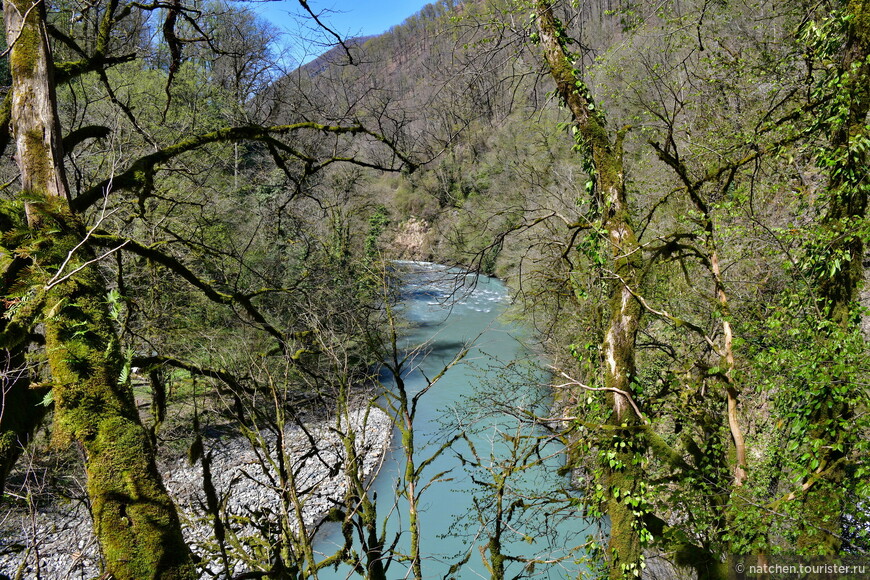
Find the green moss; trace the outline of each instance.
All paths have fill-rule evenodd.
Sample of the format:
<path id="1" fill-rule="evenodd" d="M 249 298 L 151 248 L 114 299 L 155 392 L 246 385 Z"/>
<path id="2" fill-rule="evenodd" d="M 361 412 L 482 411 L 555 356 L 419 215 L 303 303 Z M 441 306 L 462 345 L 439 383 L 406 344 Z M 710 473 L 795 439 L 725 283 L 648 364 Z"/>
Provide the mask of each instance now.
<path id="1" fill-rule="evenodd" d="M 16 434 L 12 431 L 4 431 L 0 433 L 0 455 L 4 455 L 10 451 L 16 444 L 17 439 Z"/>
<path id="2" fill-rule="evenodd" d="M 613 471 L 610 478 L 610 490 L 619 489 L 621 494 L 618 498 L 611 495 L 608 504 L 608 513 L 611 523 L 610 538 L 608 549 L 610 560 L 609 570 L 611 580 L 619 580 L 631 576 L 630 571 L 639 569 L 642 554 L 638 532 L 640 521 L 635 515 L 635 508 L 628 504 L 627 498 L 634 497 L 637 493 L 637 479 L 626 471 Z"/>
<path id="3" fill-rule="evenodd" d="M 166 578 L 191 578 L 195 575 L 189 552 L 182 539 L 177 514 L 156 470 L 150 438 L 139 420 L 130 386 L 119 382 L 123 359 L 104 297 L 105 289 L 96 270 L 85 268 L 68 280 L 53 287 L 46 296 L 44 321 L 47 356 L 55 385 L 56 436 L 81 442 L 86 453 L 87 486 L 92 505 L 95 531 L 103 549 L 109 572 L 117 579 Z M 59 260 L 77 243 L 78 237 L 72 235 L 52 237 L 42 255 Z M 66 268 L 71 272 L 88 258 L 84 254 L 78 263 L 69 263 Z M 60 216 L 61 221 L 72 218 Z"/>
<path id="4" fill-rule="evenodd" d="M 116 563 L 112 571 L 117 578 L 147 578 L 155 576 L 155 571 L 161 569 L 161 559 L 166 556 L 166 539 L 169 531 L 177 521 L 173 508 L 161 487 L 153 484 L 144 452 L 150 448 L 145 432 L 137 422 L 118 415 L 108 414 L 100 423 L 95 437 L 85 444 L 89 455 L 88 472 L 88 486 L 97 534 L 101 538 L 107 561 Z"/>
<path id="5" fill-rule="evenodd" d="M 27 20 L 22 27 L 21 32 L 10 54 L 10 61 L 13 77 L 28 77 L 33 76 L 39 61 L 41 50 L 41 40 L 38 26 L 35 20 L 38 15 L 38 10 L 31 10 Z M 26 14 L 30 8 L 29 2 L 23 1 L 12 2 L 16 5 L 20 14 Z"/>
<path id="6" fill-rule="evenodd" d="M 849 3 L 848 10 L 854 17 L 853 24 L 856 37 L 858 41 L 865 46 L 870 45 L 870 4 L 865 0 L 853 0 Z"/>
<path id="7" fill-rule="evenodd" d="M 52 156 L 44 139 L 42 131 L 36 129 L 32 129 L 24 134 L 25 148 L 24 148 L 30 158 L 21 162 L 26 165 L 30 174 L 31 183 L 38 187 L 44 187 L 52 177 L 54 169 L 51 165 Z"/>

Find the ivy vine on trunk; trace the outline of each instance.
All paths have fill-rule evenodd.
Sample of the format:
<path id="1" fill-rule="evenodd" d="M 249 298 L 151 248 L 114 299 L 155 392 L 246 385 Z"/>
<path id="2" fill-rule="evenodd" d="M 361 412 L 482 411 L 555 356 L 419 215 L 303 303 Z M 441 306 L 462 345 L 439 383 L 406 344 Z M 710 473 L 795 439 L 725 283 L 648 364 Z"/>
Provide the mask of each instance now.
<path id="1" fill-rule="evenodd" d="M 868 228 L 867 209 L 870 190 L 867 171 L 870 146 L 870 130 L 867 123 L 870 110 L 870 4 L 865 0 L 848 0 L 840 9 L 826 16 L 818 26 L 807 26 L 806 39 L 811 51 L 832 63 L 822 76 L 814 94 L 821 104 L 813 129 L 828 137 L 828 142 L 817 148 L 817 162 L 828 178 L 826 190 L 820 196 L 827 209 L 811 236 L 806 261 L 815 284 L 821 319 L 818 324 L 819 352 L 824 352 L 832 369 L 831 376 L 812 382 L 798 426 L 809 444 L 801 490 L 801 530 L 797 549 L 810 554 L 838 554 L 843 548 L 841 533 L 843 519 L 847 514 L 846 482 L 855 446 L 855 432 L 848 427 L 856 412 L 856 401 L 860 399 L 852 368 L 847 362 L 852 354 L 848 344 L 862 343 L 858 297 L 864 278 L 864 260 Z"/>
<path id="2" fill-rule="evenodd" d="M 19 197 L 24 203 L 28 231 L 16 256 L 30 263 L 22 272 L 32 290 L 22 298 L 15 314 L 15 321 L 32 328 L 42 324 L 55 406 L 55 437 L 79 441 L 85 451 L 87 480 L 95 533 L 100 543 L 107 574 L 119 579 L 164 578 L 180 579 L 196 577 L 191 555 L 182 538 L 178 515 L 158 473 L 149 436 L 140 421 L 129 382 L 121 380 L 124 361 L 106 299 L 107 289 L 95 266 L 97 259 L 85 243 L 87 235 L 81 220 L 70 208 L 54 85 L 54 67 L 46 26 L 45 3 L 19 0 L 4 3 L 7 43 L 11 47 L 12 97 L 11 124 L 22 187 Z M 14 412 L 29 412 L 25 407 Z"/>
<path id="3" fill-rule="evenodd" d="M 635 293 L 640 287 L 643 271 L 643 260 L 631 220 L 625 188 L 622 152 L 623 131 L 618 131 L 611 140 L 604 116 L 596 107 L 579 71 L 573 67 L 573 59 L 566 47 L 568 39 L 562 25 L 554 15 L 551 2 L 538 0 L 534 6 L 540 41 L 549 70 L 556 84 L 558 95 L 571 113 L 577 147 L 586 160 L 585 167 L 592 180 L 591 191 L 596 212 L 594 227 L 603 232 L 609 244 L 610 281 L 607 322 L 601 351 L 604 364 L 604 383 L 611 412 L 608 424 L 613 429 L 608 448 L 602 447 L 600 451 L 606 489 L 605 495 L 611 527 L 608 555 L 610 575 L 613 580 L 639 574 L 642 567 L 642 551 L 647 535 L 644 522 L 644 503 L 641 465 L 645 444 L 631 428 L 641 422 L 632 402 L 635 373 L 635 344 L 643 309 Z"/>

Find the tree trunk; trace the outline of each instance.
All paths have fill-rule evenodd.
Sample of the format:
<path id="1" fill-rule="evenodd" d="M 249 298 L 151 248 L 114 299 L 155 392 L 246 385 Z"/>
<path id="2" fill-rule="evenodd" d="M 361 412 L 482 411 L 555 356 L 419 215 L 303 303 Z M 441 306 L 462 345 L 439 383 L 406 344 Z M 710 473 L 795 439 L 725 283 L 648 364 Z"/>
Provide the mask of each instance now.
<path id="1" fill-rule="evenodd" d="M 866 127 L 870 100 L 870 3 L 866 0 L 850 0 L 846 12 L 852 17 L 839 69 L 840 79 L 837 95 L 830 95 L 841 105 L 845 105 L 838 113 L 842 118 L 834 125 L 827 156 L 831 175 L 828 186 L 829 208 L 821 226 L 835 233 L 828 248 L 829 257 L 844 262 L 831 275 L 822 277 L 819 282 L 819 292 L 828 318 L 842 327 L 850 327 L 864 274 L 864 241 L 855 224 L 866 217 L 870 187 L 867 183 L 867 143 L 870 139 Z"/>
<path id="2" fill-rule="evenodd" d="M 828 240 L 819 259 L 822 265 L 816 279 L 818 296 L 824 315 L 831 324 L 829 334 L 834 343 L 830 345 L 832 356 L 838 356 L 841 345 L 835 342 L 853 333 L 860 333 L 860 319 L 856 311 L 860 289 L 864 279 L 864 240 L 861 233 L 866 219 L 870 186 L 867 182 L 868 149 L 870 140 L 867 129 L 867 118 L 870 111 L 870 3 L 866 0 L 849 0 L 845 12 L 850 18 L 833 93 L 829 94 L 831 117 L 823 122 L 831 135 L 827 150 L 820 156 L 830 175 L 826 195 L 829 208 L 821 223 L 823 239 Z M 849 383 L 848 375 L 831 382 L 829 389 L 817 394 L 822 399 L 811 419 L 814 429 L 810 436 L 840 442 L 839 449 L 831 445 L 820 452 L 818 472 L 827 471 L 825 478 L 816 479 L 816 472 L 805 479 L 804 487 L 808 489 L 803 499 L 803 514 L 799 548 L 818 554 L 835 554 L 841 551 L 840 529 L 845 503 L 843 482 L 848 478 L 847 461 L 851 448 L 842 431 L 854 413 L 848 398 L 836 393 L 836 382 Z"/>
<path id="3" fill-rule="evenodd" d="M 587 158 L 589 175 L 594 181 L 594 201 L 600 212 L 600 226 L 607 234 L 611 250 L 612 278 L 609 293 L 609 317 L 602 346 L 604 365 L 604 383 L 612 412 L 608 423 L 617 428 L 609 443 L 602 443 L 604 478 L 607 484 L 607 509 L 611 525 L 608 555 L 610 579 L 619 579 L 640 573 L 642 556 L 641 532 L 644 528 L 642 509 L 641 484 L 643 476 L 638 458 L 643 455 L 643 441 L 627 429 L 640 421 L 630 402 L 635 376 L 635 345 L 643 307 L 635 295 L 639 289 L 642 273 L 643 259 L 630 218 L 624 183 L 621 132 L 611 141 L 603 116 L 597 111 L 586 86 L 565 48 L 567 38 L 561 24 L 554 16 L 551 1 L 540 0 L 534 5 L 544 54 L 559 95 L 570 111 L 576 127 L 578 144 Z"/>
<path id="4" fill-rule="evenodd" d="M 83 444 L 95 534 L 100 542 L 108 573 L 117 579 L 166 578 L 195 578 L 190 552 L 183 541 L 178 516 L 158 473 L 148 435 L 140 421 L 129 384 L 119 383 L 124 363 L 118 339 L 107 308 L 105 284 L 91 262 L 96 261 L 86 245 L 83 224 L 70 209 L 53 78 L 53 63 L 45 25 L 45 3 L 26 0 L 11 0 L 3 3 L 13 82 L 12 128 L 31 238 L 30 248 L 35 271 L 44 273 L 38 282 L 34 323 L 43 322 L 55 404 L 55 434 L 60 438 L 73 438 Z"/>

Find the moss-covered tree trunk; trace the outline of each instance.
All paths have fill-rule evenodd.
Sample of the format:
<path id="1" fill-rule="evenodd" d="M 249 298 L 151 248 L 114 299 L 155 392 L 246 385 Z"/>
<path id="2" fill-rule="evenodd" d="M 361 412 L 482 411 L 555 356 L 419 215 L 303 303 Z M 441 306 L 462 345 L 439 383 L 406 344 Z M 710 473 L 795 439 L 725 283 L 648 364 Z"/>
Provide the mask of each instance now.
<path id="1" fill-rule="evenodd" d="M 632 429 L 640 420 L 634 407 L 632 394 L 635 375 L 635 351 L 636 337 L 643 309 L 635 294 L 639 289 L 642 274 L 643 258 L 631 220 L 625 189 L 622 154 L 622 134 L 617 132 L 612 138 L 607 129 L 605 117 L 597 110 L 579 71 L 574 68 L 566 47 L 568 40 L 560 22 L 554 17 L 551 1 L 539 1 L 534 4 L 540 40 L 549 69 L 557 87 L 558 94 L 567 106 L 575 124 L 578 144 L 587 160 L 587 170 L 594 182 L 593 200 L 600 213 L 600 226 L 607 234 L 611 256 L 612 277 L 609 293 L 609 314 L 602 346 L 604 385 L 611 410 L 609 421 L 613 434 L 610 441 L 602 444 L 604 480 L 607 485 L 607 510 L 611 525 L 608 552 L 609 578 L 618 579 L 640 575 L 642 555 L 643 506 L 641 458 L 645 444 Z"/>
<path id="2" fill-rule="evenodd" d="M 850 0 L 846 3 L 844 41 L 838 66 L 826 80 L 827 103 L 822 108 L 820 128 L 830 136 L 828 145 L 818 157 L 830 176 L 824 197 L 828 209 L 820 225 L 820 247 L 813 251 L 821 253 L 815 257 L 820 265 L 816 272 L 816 284 L 821 309 L 828 323 L 827 348 L 835 360 L 846 347 L 839 342 L 860 332 L 860 318 L 857 310 L 859 293 L 864 280 L 864 260 L 868 196 L 870 192 L 868 169 L 870 138 L 868 131 L 868 113 L 870 109 L 870 3 L 866 0 Z M 835 376 L 813 395 L 815 411 L 811 416 L 810 438 L 827 442 L 814 458 L 818 465 L 804 480 L 803 506 L 798 546 L 801 551 L 817 554 L 835 554 L 841 551 L 840 527 L 844 516 L 846 480 L 851 447 L 847 426 L 855 411 L 849 401 L 854 398 L 842 389 L 853 389 L 847 370 Z"/>
<path id="3" fill-rule="evenodd" d="M 95 533 L 100 543 L 108 571 L 116 578 L 195 578 L 189 552 L 182 538 L 178 516 L 157 472 L 149 436 L 140 421 L 129 384 L 118 382 L 125 364 L 106 306 L 104 284 L 95 268 L 85 268 L 71 278 L 51 288 L 46 295 L 45 337 L 54 390 L 56 436 L 72 438 L 80 442 L 85 450 L 87 482 Z M 71 250 L 79 239 L 72 232 L 51 242 L 50 250 L 55 260 Z"/>
<path id="4" fill-rule="evenodd" d="M 130 386 L 120 381 L 124 362 L 105 298 L 106 286 L 93 264 L 95 259 L 85 243 L 84 225 L 70 209 L 53 80 L 53 64 L 45 24 L 45 3 L 28 0 L 11 0 L 3 4 L 13 83 L 11 123 L 31 239 L 28 251 L 34 270 L 33 321 L 43 325 L 55 404 L 55 432 L 79 441 L 84 449 L 94 527 L 104 555 L 107 573 L 117 579 L 166 578 L 195 578 L 190 552 L 183 541 L 178 516 L 158 473 L 148 435 L 139 420 Z"/>
<path id="5" fill-rule="evenodd" d="M 830 122 L 830 144 L 821 161 L 829 168 L 828 211 L 821 225 L 831 233 L 827 251 L 829 260 L 837 260 L 842 267 L 824 270 L 831 274 L 819 278 L 819 294 L 824 304 L 827 317 L 842 327 L 850 326 L 855 316 L 854 310 L 864 278 L 863 262 L 865 247 L 861 225 L 866 216 L 870 186 L 867 180 L 868 166 L 867 146 L 870 141 L 867 126 L 870 107 L 870 4 L 867 0 L 852 0 L 847 3 L 846 14 L 849 21 L 842 58 L 831 97 L 834 102 L 831 107 L 824 110 L 834 114 L 825 122 Z"/>

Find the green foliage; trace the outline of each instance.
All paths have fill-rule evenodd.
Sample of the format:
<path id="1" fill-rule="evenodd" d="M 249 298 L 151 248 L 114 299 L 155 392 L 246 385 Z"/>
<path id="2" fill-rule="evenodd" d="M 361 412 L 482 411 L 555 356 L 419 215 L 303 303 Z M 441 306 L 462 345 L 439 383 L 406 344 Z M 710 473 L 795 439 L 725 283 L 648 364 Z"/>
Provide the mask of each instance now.
<path id="1" fill-rule="evenodd" d="M 154 56 L 82 75 L 58 88 L 61 123 L 71 131 L 90 126 L 111 128 L 110 138 L 87 138 L 68 154 L 74 200 L 104 182 L 106 199 L 86 211 L 84 222 L 95 225 L 87 256 L 115 251 L 83 271 L 91 296 L 66 285 L 47 295 L 43 287 L 76 242 L 57 242 L 65 222 L 33 191 L 1 203 L 4 347 L 19 346 L 44 324 L 55 346 L 30 360 L 38 376 L 50 357 L 60 387 L 40 394 L 44 408 L 61 400 L 69 410 L 57 416 L 58 426 L 85 439 L 104 432 L 91 449 L 100 481 L 125 494 L 122 460 L 149 443 L 130 426 L 132 400 L 114 401 L 127 417 L 108 416 L 98 430 L 86 419 L 104 411 L 110 394 L 96 388 L 100 372 L 119 388 L 130 384 L 136 359 L 185 368 L 165 375 L 169 404 L 179 409 L 174 428 L 182 431 L 195 393 L 192 377 L 204 375 L 215 422 L 270 422 L 296 408 L 327 409 L 336 397 L 335 384 L 368 383 L 383 287 L 381 256 L 391 257 L 395 226 L 416 216 L 430 227 L 434 259 L 468 264 L 509 279 L 554 362 L 589 388 L 563 389 L 571 460 L 581 492 L 570 504 L 585 517 L 612 520 L 617 552 L 661 548 L 683 563 L 720 561 L 724 555 L 798 550 L 809 554 L 823 542 L 818 521 L 846 538 L 843 550 L 865 549 L 868 493 L 867 345 L 857 326 L 866 316 L 857 301 L 870 229 L 866 218 L 869 141 L 866 115 L 867 55 L 844 63 L 843 50 L 866 25 L 842 8 L 817 18 L 800 5 L 693 2 L 650 6 L 630 1 L 609 12 L 601 3 L 573 3 L 574 25 L 557 27 L 574 89 L 599 127 L 584 132 L 553 103 L 531 69 L 541 48 L 534 18 L 526 22 L 531 3 L 438 2 L 384 36 L 360 42 L 360 67 L 332 67 L 282 80 L 255 97 L 267 80 L 246 69 L 234 77 L 237 43 L 213 59 L 205 45 L 190 49 L 167 90 L 167 46 L 150 46 L 134 23 L 114 49 L 153 49 Z M 365 153 L 374 145 L 321 134 L 237 144 L 217 141 L 138 170 L 128 183 L 104 181 L 144 156 L 230 124 L 258 123 L 267 107 L 275 119 L 353 114 L 369 123 L 394 94 L 415 106 L 397 133 L 433 161 L 413 174 L 365 174 L 330 167 L 308 174 L 321 158 Z M 636 424 L 613 424 L 603 353 L 613 291 L 626 283 L 619 262 L 630 258 L 642 262 L 641 275 L 627 285 L 645 303 L 630 391 L 643 416 Z M 624 253 L 605 226 L 614 208 L 600 202 L 610 166 L 596 164 L 591 146 L 596 137 L 613 146 L 624 138 L 624 176 L 631 202 L 623 218 L 638 231 L 638 247 Z M 507 508 L 504 521 L 521 516 L 526 504 L 498 504 L 495 494 L 508 488 L 510 467 L 534 461 L 517 439 L 511 457 L 481 489 L 481 512 Z M 258 524 L 261 538 L 226 540 L 230 548 L 262 568 L 272 558 L 273 522 L 264 514 L 227 524 Z M 727 418 L 729 389 L 739 396 L 738 417 L 750 451 L 747 482 L 734 486 L 735 449 Z M 249 20 L 229 10 L 208 15 L 206 29 L 217 32 L 234 22 L 259 39 Z M 61 5 L 56 25 L 76 38 L 95 22 L 80 23 Z M 609 557 L 604 537 L 589 537 L 587 556 L 597 568 Z M 493 540 L 484 552 L 494 574 L 511 557 Z M 28 231 L 23 203 L 49 220 L 43 232 Z M 612 566 L 623 578 L 641 575 L 644 559 Z M 110 547 L 113 558 L 132 547 L 116 513 L 118 545 Z M 723 355 L 725 321 L 734 327 L 734 364 Z M 605 111 L 611 126 L 634 125 L 636 130 L 605 134 Z M 376 511 L 369 505 L 364 525 L 376 529 Z M 79 58 L 69 45 L 57 41 L 58 54 Z M 264 59 L 268 51 L 246 45 L 245 54 Z M 712 274 L 714 253 L 722 273 L 721 285 Z M 514 29 L 536 45 L 521 48 Z M 165 423 L 154 415 L 153 439 Z M 278 410 L 261 403 L 275 395 Z M 351 509 L 330 514 L 344 521 Z M 13 440 L 3 433 L 0 452 Z"/>
<path id="2" fill-rule="evenodd" d="M 777 338 L 769 340 L 754 356 L 759 365 L 769 370 L 760 387 L 773 397 L 784 447 L 774 450 L 778 463 L 787 469 L 788 478 L 781 482 L 784 495 L 799 489 L 803 482 L 823 480 L 845 462 L 849 465 L 850 476 L 837 484 L 844 487 L 850 503 L 839 508 L 851 518 L 861 518 L 860 498 L 867 497 L 868 490 L 865 482 L 850 475 L 868 472 L 866 431 L 870 428 L 861 409 L 865 409 L 870 396 L 863 379 L 867 375 L 868 346 L 859 329 L 844 330 L 831 321 L 810 316 L 803 317 L 793 310 L 794 294 L 765 321 L 768 328 L 775 329 Z M 828 509 L 817 505 L 807 506 L 787 501 L 782 504 L 799 520 L 803 509 L 816 510 Z M 854 540 L 857 546 L 866 544 L 865 532 L 859 532 Z"/>
<path id="3" fill-rule="evenodd" d="M 385 229 L 390 222 L 388 209 L 383 205 L 379 205 L 369 219 L 369 225 L 368 234 L 364 243 L 364 252 L 367 259 L 373 260 L 379 257 L 380 253 L 378 246 L 379 240 Z"/>

